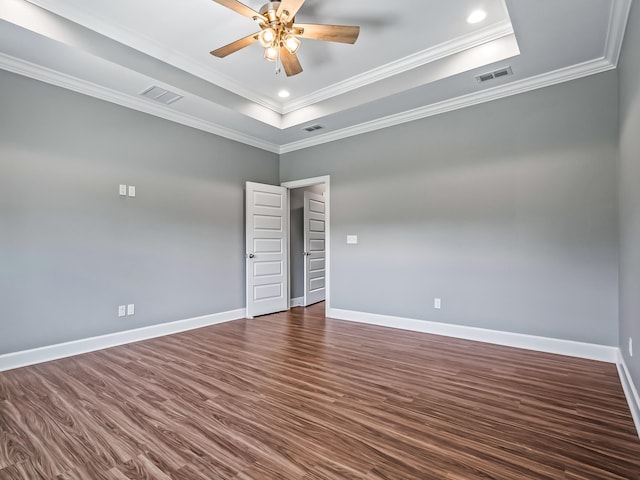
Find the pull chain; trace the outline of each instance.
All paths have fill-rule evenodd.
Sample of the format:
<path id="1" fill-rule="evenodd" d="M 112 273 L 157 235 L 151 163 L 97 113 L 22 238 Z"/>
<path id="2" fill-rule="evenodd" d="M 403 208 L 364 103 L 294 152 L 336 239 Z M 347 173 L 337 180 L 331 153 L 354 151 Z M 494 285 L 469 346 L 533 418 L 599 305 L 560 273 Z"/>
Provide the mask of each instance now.
<path id="1" fill-rule="evenodd" d="M 276 76 L 280 74 L 281 72 L 281 65 L 280 54 L 278 53 L 275 64 L 275 74 Z"/>

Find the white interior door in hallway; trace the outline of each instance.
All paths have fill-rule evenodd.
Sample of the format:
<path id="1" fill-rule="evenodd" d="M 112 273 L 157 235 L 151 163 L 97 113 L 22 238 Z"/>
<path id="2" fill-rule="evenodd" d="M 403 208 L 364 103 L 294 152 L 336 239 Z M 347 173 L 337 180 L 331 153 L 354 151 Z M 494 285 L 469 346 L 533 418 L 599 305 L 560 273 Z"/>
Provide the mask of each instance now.
<path id="1" fill-rule="evenodd" d="M 316 193 L 305 191 L 304 196 L 304 253 L 305 257 L 304 268 L 304 296 L 303 305 L 307 306 L 325 300 L 326 268 L 326 258 L 325 245 L 326 241 L 325 202 L 324 196 Z"/>

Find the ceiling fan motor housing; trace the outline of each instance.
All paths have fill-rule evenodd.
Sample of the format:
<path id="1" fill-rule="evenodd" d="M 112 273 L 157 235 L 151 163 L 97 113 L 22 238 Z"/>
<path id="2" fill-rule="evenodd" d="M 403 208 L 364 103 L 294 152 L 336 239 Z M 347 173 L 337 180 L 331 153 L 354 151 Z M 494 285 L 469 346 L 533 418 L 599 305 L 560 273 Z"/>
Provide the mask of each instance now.
<path id="1" fill-rule="evenodd" d="M 274 2 L 269 2 L 262 6 L 259 12 L 262 15 L 267 18 L 270 24 L 274 22 L 279 22 L 279 19 L 276 14 L 281 2 L 276 1 Z"/>

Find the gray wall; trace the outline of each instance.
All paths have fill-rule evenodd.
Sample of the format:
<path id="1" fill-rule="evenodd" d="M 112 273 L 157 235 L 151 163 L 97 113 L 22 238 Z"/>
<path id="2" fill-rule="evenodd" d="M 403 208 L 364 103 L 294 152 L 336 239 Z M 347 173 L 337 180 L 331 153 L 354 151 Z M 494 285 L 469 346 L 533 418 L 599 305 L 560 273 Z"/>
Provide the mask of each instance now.
<path id="1" fill-rule="evenodd" d="M 640 4 L 633 2 L 621 59 L 619 64 L 620 92 L 620 221 L 621 227 L 620 250 L 620 347 L 630 371 L 635 385 L 640 388 L 640 133 L 640 57 L 638 53 L 640 42 Z M 634 341 L 634 356 L 630 358 L 628 350 L 628 340 L 630 336 Z"/>
<path id="2" fill-rule="evenodd" d="M 332 307 L 610 345 L 618 345 L 618 291 L 617 156 L 618 134 L 617 75 L 614 71 L 280 156 L 281 181 L 331 174 Z M 359 245 L 346 245 L 346 234 L 358 234 Z M 442 298 L 442 310 L 433 309 L 433 297 Z"/>
<path id="3" fill-rule="evenodd" d="M 333 307 L 613 345 L 618 345 L 618 211 L 616 158 L 618 141 L 617 72 L 607 73 L 293 153 L 278 156 L 173 123 L 0 71 L 0 306 L 0 354 L 159 323 L 244 307 L 243 186 L 246 180 L 268 183 L 332 174 L 332 241 Z M 638 251 L 637 173 L 638 61 L 627 46 L 622 62 L 622 244 L 623 252 L 621 345 L 631 333 L 638 337 Z M 137 185 L 137 199 L 118 197 L 118 183 Z M 136 316 L 117 318 L 117 304 L 136 303 Z M 346 234 L 359 234 L 359 245 L 346 246 Z M 638 29 L 638 8 L 634 6 L 630 36 Z M 443 310 L 432 309 L 433 297 L 442 297 Z M 637 363 L 629 362 L 639 384 Z"/>
<path id="4" fill-rule="evenodd" d="M 244 264 L 243 189 L 245 180 L 278 183 L 278 156 L 121 107 L 0 71 L 0 354 L 154 324 L 236 309 L 244 307 Z M 118 304 L 136 303 L 136 316 L 117 318 Z M 119 183 L 136 185 L 137 198 L 118 197 Z"/>
<path id="5" fill-rule="evenodd" d="M 324 193 L 325 189 L 324 184 L 290 190 L 290 268 L 291 290 L 291 298 L 298 298 L 304 295 L 304 259 L 303 255 L 304 249 L 304 192 L 307 191 L 320 194 Z"/>

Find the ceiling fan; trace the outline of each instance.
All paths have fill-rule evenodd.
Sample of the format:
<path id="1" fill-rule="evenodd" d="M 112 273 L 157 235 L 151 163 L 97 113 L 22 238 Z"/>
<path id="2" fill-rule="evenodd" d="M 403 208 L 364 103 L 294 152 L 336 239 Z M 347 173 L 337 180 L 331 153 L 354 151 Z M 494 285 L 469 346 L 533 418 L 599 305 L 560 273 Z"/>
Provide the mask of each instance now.
<path id="1" fill-rule="evenodd" d="M 213 0 L 213 1 L 257 22 L 261 30 L 210 52 L 214 56 L 223 58 L 258 41 L 265 49 L 264 58 L 275 63 L 279 58 L 288 77 L 301 73 L 303 70 L 297 57 L 296 52 L 301 44 L 298 37 L 303 38 L 354 44 L 359 35 L 360 27 L 356 26 L 350 26 L 315 24 L 295 24 L 295 17 L 305 0 L 287 0 L 268 2 L 258 12 L 236 0 Z"/>

